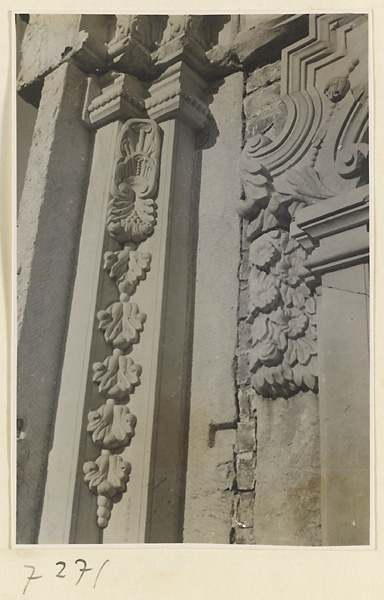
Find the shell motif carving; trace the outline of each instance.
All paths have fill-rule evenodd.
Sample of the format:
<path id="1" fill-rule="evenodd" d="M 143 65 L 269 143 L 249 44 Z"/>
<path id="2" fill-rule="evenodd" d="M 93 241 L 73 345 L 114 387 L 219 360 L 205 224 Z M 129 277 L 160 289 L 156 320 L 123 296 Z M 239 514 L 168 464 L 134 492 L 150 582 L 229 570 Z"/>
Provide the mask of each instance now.
<path id="1" fill-rule="evenodd" d="M 115 279 L 120 292 L 132 296 L 136 289 L 140 280 L 146 279 L 146 273 L 150 270 L 151 254 L 138 251 L 131 250 L 126 246 L 122 251 L 106 252 L 104 255 L 104 268 L 108 273 L 111 279 Z"/>
<path id="2" fill-rule="evenodd" d="M 120 297 L 122 301 L 113 303 L 105 310 L 100 311 L 96 314 L 99 321 L 99 329 L 104 331 L 105 341 L 113 346 L 122 350 L 126 350 L 139 341 L 139 334 L 142 330 L 147 316 L 139 311 L 137 304 L 127 301 L 128 296 L 122 294 Z"/>
<path id="3" fill-rule="evenodd" d="M 307 272 L 303 265 L 306 255 L 305 250 L 284 231 L 276 230 L 264 234 L 251 244 L 249 257 L 251 265 L 249 281 L 249 293 L 250 297 L 248 321 L 251 325 L 250 369 L 252 373 L 252 384 L 256 391 L 265 397 L 290 396 L 301 390 L 305 391 L 310 390 L 317 391 L 318 382 L 316 356 L 316 303 L 314 295 L 303 279 Z"/>
<path id="4" fill-rule="evenodd" d="M 107 396 L 116 400 L 121 401 L 125 399 L 133 392 L 134 388 L 140 384 L 140 377 L 142 370 L 140 365 L 135 364 L 133 360 L 128 356 L 123 356 L 121 349 L 115 349 L 112 355 L 107 357 L 104 361 L 95 363 L 92 368 L 94 372 L 93 381 L 99 384 L 99 394 L 103 396 Z"/>
<path id="5" fill-rule="evenodd" d="M 117 449 L 129 445 L 135 433 L 136 417 L 132 415 L 126 405 L 115 405 L 112 399 L 103 405 L 96 410 L 89 413 L 87 431 L 92 434 L 92 439 L 94 444 L 109 450 Z"/>
<path id="6" fill-rule="evenodd" d="M 84 479 L 93 493 L 97 494 L 97 522 L 100 528 L 104 528 L 107 526 L 111 515 L 112 505 L 120 500 L 123 493 L 126 491 L 131 467 L 130 463 L 124 460 L 118 455 L 112 454 L 107 450 L 103 450 L 101 455 L 97 458 L 95 462 L 91 461 L 85 463 L 83 469 Z"/>
<path id="7" fill-rule="evenodd" d="M 159 160 L 161 144 L 160 129 L 154 120 L 131 119 L 123 126 L 120 136 L 120 157 L 117 163 L 112 184 L 111 196 L 108 204 L 107 217 L 107 228 L 112 238 L 124 244 L 129 241 L 140 242 L 144 240 L 153 233 L 156 222 L 156 207 L 154 197 L 157 190 L 157 182 L 159 171 Z"/>

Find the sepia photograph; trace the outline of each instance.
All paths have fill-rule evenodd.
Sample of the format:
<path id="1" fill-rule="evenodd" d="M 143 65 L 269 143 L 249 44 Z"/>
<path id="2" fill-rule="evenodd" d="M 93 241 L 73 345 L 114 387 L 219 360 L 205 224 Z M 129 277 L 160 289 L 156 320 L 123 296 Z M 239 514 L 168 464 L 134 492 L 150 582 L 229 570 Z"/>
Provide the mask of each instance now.
<path id="1" fill-rule="evenodd" d="M 370 16 L 363 11 L 330 13 L 158 14 L 14 13 L 16 127 L 17 301 L 15 292 L 15 371 L 13 445 L 15 457 L 12 502 L 12 546 L 43 545 L 200 544 L 287 547 L 373 547 L 371 359 L 369 154 Z"/>

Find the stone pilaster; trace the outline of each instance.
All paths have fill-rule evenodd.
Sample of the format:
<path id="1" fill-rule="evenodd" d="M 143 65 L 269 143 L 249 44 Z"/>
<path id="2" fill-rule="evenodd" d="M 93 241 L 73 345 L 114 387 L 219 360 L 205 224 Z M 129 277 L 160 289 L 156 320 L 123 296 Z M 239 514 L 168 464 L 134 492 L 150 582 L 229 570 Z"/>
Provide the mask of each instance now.
<path id="1" fill-rule="evenodd" d="M 200 133 L 208 128 L 210 123 L 208 107 L 200 100 L 205 86 L 204 81 L 183 62 L 171 66 L 150 89 L 150 97 L 146 102 L 149 115 L 160 124 L 163 131 L 163 145 L 159 194 L 159 204 L 163 204 L 162 238 L 161 259 L 161 312 L 158 316 L 159 337 L 157 343 L 157 365 L 151 374 L 155 387 L 151 457 L 149 477 L 146 542 L 181 542 L 184 507 L 191 365 L 197 219 L 197 203 L 199 168 L 196 152 L 197 140 Z"/>
<path id="2" fill-rule="evenodd" d="M 369 266 L 368 262 L 369 242 L 368 223 L 369 217 L 368 186 L 362 186 L 351 192 L 298 211 L 291 229 L 296 238 L 312 250 L 306 264 L 321 285 L 321 296 L 318 317 L 320 382 L 321 483 L 322 487 L 321 501 L 322 533 L 323 546 L 370 544 L 370 440 L 369 371 Z"/>
<path id="3" fill-rule="evenodd" d="M 144 108 L 146 89 L 133 76 L 111 73 L 100 77 L 88 76 L 81 113 L 85 129 L 96 131 L 91 170 L 81 231 L 79 252 L 64 357 L 52 449 L 50 454 L 39 543 L 99 543 L 102 538 L 102 529 L 108 522 L 116 494 L 123 491 L 129 478 L 128 462 L 113 451 L 129 444 L 134 434 L 135 420 L 126 405 L 135 386 L 140 383 L 139 366 L 123 351 L 136 341 L 135 335 L 116 349 L 111 338 L 105 337 L 95 314 L 101 311 L 108 317 L 108 307 L 119 301 L 129 322 L 141 329 L 140 323 L 135 321 L 136 309 L 128 298 L 145 274 L 149 263 L 135 252 L 135 244 L 127 249 L 111 236 L 107 224 L 111 214 L 110 196 L 116 187 L 116 164 L 123 147 L 117 144 L 123 133 L 121 120 L 140 124 L 148 121 Z M 125 365 L 125 387 L 113 390 L 107 385 L 108 395 L 100 394 L 98 376 L 102 377 L 103 363 L 112 357 L 118 367 Z M 110 270 L 114 259 L 125 252 L 126 264 L 136 262 L 135 277 L 132 278 L 132 269 L 124 275 L 131 278 L 121 293 L 117 283 L 105 268 L 105 255 L 111 256 Z M 111 475 L 115 468 L 115 476 L 121 473 L 121 482 L 113 491 L 111 485 L 106 497 L 94 483 L 93 471 L 107 467 Z M 111 422 L 111 413 L 114 432 L 119 425 L 130 430 L 112 442 L 113 432 L 105 439 L 106 432 L 92 437 L 91 422 Z"/>
<path id="4" fill-rule="evenodd" d="M 46 77 L 35 127 L 19 214 L 18 233 L 18 385 L 17 393 L 18 418 L 22 419 L 26 437 L 18 445 L 18 527 L 17 540 L 21 543 L 35 543 L 43 496 L 46 464 L 51 441 L 51 429 L 55 411 L 68 318 L 68 309 L 71 299 L 82 217 L 89 174 L 93 135 L 81 121 L 81 117 L 87 82 L 86 77 L 75 65 L 65 63 Z"/>

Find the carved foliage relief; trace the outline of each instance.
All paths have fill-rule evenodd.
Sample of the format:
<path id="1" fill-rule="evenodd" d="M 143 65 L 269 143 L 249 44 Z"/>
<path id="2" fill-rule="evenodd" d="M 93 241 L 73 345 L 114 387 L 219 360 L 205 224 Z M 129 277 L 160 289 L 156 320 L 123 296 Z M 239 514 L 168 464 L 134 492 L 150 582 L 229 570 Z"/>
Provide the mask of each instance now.
<path id="1" fill-rule="evenodd" d="M 142 369 L 131 356 L 144 328 L 146 316 L 131 299 L 140 283 L 145 280 L 151 264 L 151 254 L 138 250 L 138 244 L 152 234 L 156 222 L 155 199 L 159 169 L 161 142 L 159 129 L 155 121 L 132 119 L 123 126 L 120 135 L 120 155 L 117 162 L 107 212 L 107 229 L 113 239 L 121 243 L 121 250 L 105 252 L 103 259 L 104 270 L 116 285 L 118 298 L 96 314 L 98 325 L 111 352 L 104 360 L 93 364 L 93 381 L 98 387 L 98 393 L 105 403 L 88 413 L 88 430 L 93 442 L 101 451 L 100 457 L 83 465 L 84 479 L 91 491 L 97 495 L 97 520 L 99 527 L 104 528 L 108 525 L 113 504 L 119 501 L 127 488 L 131 466 L 121 455 L 125 448 L 129 446 L 135 434 L 136 418 L 128 408 L 131 395 L 140 383 Z"/>
<path id="2" fill-rule="evenodd" d="M 157 124 L 151 120 L 131 119 L 123 126 L 120 141 L 120 157 L 117 162 L 107 214 L 107 228 L 111 236 L 121 243 L 131 242 L 141 242 L 153 233 L 156 222 L 156 206 L 154 198 L 156 193 L 159 168 L 160 144 L 160 133 Z"/>
<path id="3" fill-rule="evenodd" d="M 244 145 L 240 161 L 240 175 L 244 194 L 239 203 L 238 212 L 245 221 L 244 225 L 249 248 L 248 310 L 246 319 L 249 325 L 249 363 L 252 385 L 256 392 L 266 398 L 289 397 L 301 391 L 318 390 L 316 315 L 316 294 L 313 286 L 314 278 L 306 269 L 307 251 L 292 238 L 289 232 L 291 223 L 297 210 L 306 206 L 329 199 L 365 183 L 368 169 L 367 118 L 367 95 L 364 70 L 355 54 L 355 44 L 350 44 L 349 57 L 345 34 L 353 31 L 354 25 L 347 24 L 339 29 L 337 19 L 326 16 L 313 18 L 323 22 L 339 38 L 339 54 L 333 55 L 334 49 L 329 35 L 329 56 L 326 62 L 317 44 L 310 42 L 304 53 L 295 56 L 295 49 L 285 57 L 287 71 L 293 65 L 300 70 L 301 76 L 285 79 L 292 86 L 286 89 L 287 106 L 294 107 L 286 128 L 276 140 L 270 140 L 266 131 L 249 138 Z M 308 69 L 307 61 L 311 64 L 320 61 L 318 69 Z M 338 73 L 335 68 L 338 59 L 342 66 Z M 322 68 L 327 69 L 326 74 L 319 76 Z"/>
<path id="4" fill-rule="evenodd" d="M 251 243 L 249 256 L 251 267 L 249 281 L 249 293 L 250 297 L 248 321 L 251 325 L 250 369 L 252 374 L 252 384 L 256 391 L 265 397 L 289 396 L 301 390 L 317 390 L 316 337 L 316 304 L 314 294 L 304 282 L 303 277 L 307 274 L 303 264 L 307 253 L 283 230 L 273 230 L 266 233 Z"/>

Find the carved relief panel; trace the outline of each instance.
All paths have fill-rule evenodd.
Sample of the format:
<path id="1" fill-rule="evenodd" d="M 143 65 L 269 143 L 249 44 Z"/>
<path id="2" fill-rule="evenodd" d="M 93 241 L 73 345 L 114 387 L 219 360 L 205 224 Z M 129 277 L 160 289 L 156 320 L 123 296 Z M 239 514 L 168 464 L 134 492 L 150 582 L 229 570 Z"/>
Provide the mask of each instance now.
<path id="1" fill-rule="evenodd" d="M 121 249 L 104 253 L 103 268 L 115 285 L 117 299 L 97 312 L 98 328 L 103 334 L 106 345 L 111 347 L 111 353 L 102 360 L 92 365 L 93 381 L 98 387 L 99 397 L 105 401 L 95 410 L 89 411 L 87 430 L 93 442 L 101 451 L 99 458 L 85 463 L 83 468 L 84 480 L 91 491 L 97 495 L 97 523 L 102 530 L 108 525 L 113 504 L 119 501 L 127 488 L 132 467 L 121 455 L 126 447 L 130 445 L 135 434 L 136 418 L 128 408 L 131 396 L 140 384 L 143 375 L 141 365 L 134 363 L 134 349 L 144 328 L 146 316 L 132 299 L 139 284 L 145 280 L 150 270 L 151 254 L 140 250 L 140 243 L 152 235 L 156 222 L 156 197 L 160 163 L 161 137 L 158 125 L 150 119 L 131 119 L 122 126 L 118 143 L 119 150 L 108 203 L 106 228 L 111 238 L 120 244 Z"/>
<path id="2" fill-rule="evenodd" d="M 288 115 L 284 128 L 275 140 L 269 139 L 267 130 L 247 139 L 241 156 L 240 173 L 244 194 L 239 203 L 238 213 L 245 220 L 246 234 L 249 245 L 249 303 L 247 321 L 250 326 L 250 340 L 249 363 L 252 385 L 257 392 L 267 398 L 288 397 L 302 390 L 318 391 L 315 279 L 306 268 L 308 251 L 289 234 L 297 209 L 334 197 L 368 182 L 368 102 L 366 49 L 358 43 L 360 27 L 365 28 L 368 21 L 366 15 L 324 15 L 311 17 L 309 37 L 283 52 L 281 93 Z"/>

